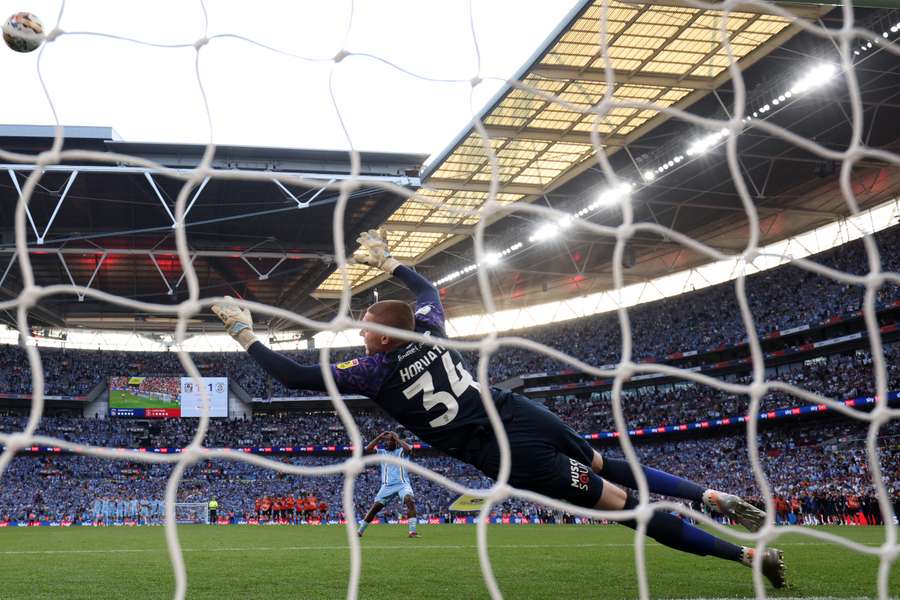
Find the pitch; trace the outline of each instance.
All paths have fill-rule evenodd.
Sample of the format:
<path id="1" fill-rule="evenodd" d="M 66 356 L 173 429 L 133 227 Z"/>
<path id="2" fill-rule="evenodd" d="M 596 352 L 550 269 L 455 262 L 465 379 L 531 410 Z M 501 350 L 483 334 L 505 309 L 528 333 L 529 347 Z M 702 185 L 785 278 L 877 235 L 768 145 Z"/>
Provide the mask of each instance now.
<path id="1" fill-rule="evenodd" d="M 109 404 L 110 408 L 175 408 L 180 406 L 180 402 L 168 402 L 147 396 L 136 394 L 122 390 L 111 390 L 109 398 Z"/>
<path id="2" fill-rule="evenodd" d="M 49 528 L 0 531 L 0 600 L 86 599 L 123 598 L 145 600 L 171 597 L 174 585 L 161 526 L 144 528 Z M 261 599 L 344 599 L 349 557 L 344 527 L 231 527 L 187 526 L 178 529 L 188 571 L 188 597 L 196 600 Z M 489 530 L 490 552 L 500 587 L 508 599 L 572 598 L 633 598 L 638 595 L 632 546 L 633 532 L 621 526 L 493 526 Z M 422 539 L 407 539 L 404 526 L 372 526 L 361 543 L 363 563 L 359 597 L 372 600 L 403 598 L 456 599 L 487 598 L 478 563 L 474 526 L 422 526 Z M 774 598 L 857 598 L 874 596 L 878 560 L 803 536 L 791 535 L 780 539 L 788 564 L 791 587 L 777 592 L 767 587 L 767 595 Z M 652 598 L 753 598 L 750 573 L 740 565 L 691 556 L 652 543 L 647 546 L 647 564 Z M 882 543 L 883 528 L 832 527 L 823 529 L 874 547 Z M 900 568 L 895 563 L 889 589 L 900 590 Z"/>

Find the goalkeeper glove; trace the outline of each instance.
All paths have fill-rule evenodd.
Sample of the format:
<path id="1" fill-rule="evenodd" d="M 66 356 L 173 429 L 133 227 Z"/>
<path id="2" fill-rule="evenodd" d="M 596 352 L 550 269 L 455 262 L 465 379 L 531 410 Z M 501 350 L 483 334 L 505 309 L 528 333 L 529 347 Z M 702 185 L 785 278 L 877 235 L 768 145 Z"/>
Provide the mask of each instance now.
<path id="1" fill-rule="evenodd" d="M 400 264 L 396 259 L 392 258 L 383 234 L 373 229 L 361 233 L 357 240 L 361 247 L 359 253 L 354 255 L 354 260 L 359 263 L 379 268 L 388 273 L 392 273 Z"/>
<path id="2" fill-rule="evenodd" d="M 233 297 L 227 296 L 225 298 L 226 302 L 220 305 L 216 304 L 211 307 L 212 311 L 223 321 L 227 333 L 234 339 L 240 343 L 246 351 L 255 341 L 259 341 L 252 331 L 252 317 L 249 310 L 235 305 Z"/>

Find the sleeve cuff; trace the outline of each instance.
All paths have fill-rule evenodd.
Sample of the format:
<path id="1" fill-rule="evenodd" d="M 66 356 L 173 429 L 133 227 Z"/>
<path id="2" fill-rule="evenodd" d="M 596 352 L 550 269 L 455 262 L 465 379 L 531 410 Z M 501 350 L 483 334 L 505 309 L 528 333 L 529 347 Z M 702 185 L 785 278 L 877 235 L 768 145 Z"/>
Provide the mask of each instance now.
<path id="1" fill-rule="evenodd" d="M 382 269 L 386 272 L 393 274 L 394 270 L 400 266 L 402 266 L 400 262 L 393 258 L 387 258 L 382 265 Z"/>
<path id="2" fill-rule="evenodd" d="M 251 329 L 247 328 L 240 331 L 234 338 L 235 340 L 239 342 L 245 351 L 249 349 L 250 346 L 258 340 L 258 339 L 253 333 Z"/>

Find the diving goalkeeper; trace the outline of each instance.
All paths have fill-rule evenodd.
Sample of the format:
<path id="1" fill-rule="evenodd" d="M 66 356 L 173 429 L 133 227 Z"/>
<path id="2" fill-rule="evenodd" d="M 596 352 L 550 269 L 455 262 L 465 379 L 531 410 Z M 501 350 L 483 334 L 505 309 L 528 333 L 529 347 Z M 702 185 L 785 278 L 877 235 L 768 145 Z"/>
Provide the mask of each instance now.
<path id="1" fill-rule="evenodd" d="M 480 386 L 465 369 L 459 352 L 438 344 L 406 341 L 362 328 L 366 355 L 330 367 L 340 393 L 365 395 L 428 444 L 496 479 L 500 464 L 500 449 L 480 397 Z M 633 509 L 638 504 L 636 497 L 622 489 L 637 487 L 627 461 L 604 457 L 551 411 L 521 395 L 491 387 L 491 393 L 507 433 L 511 451 L 510 485 L 585 507 L 607 510 Z M 364 323 L 375 323 L 445 339 L 444 314 L 438 291 L 427 280 L 392 257 L 384 239 L 373 229 L 358 237 L 361 249 L 355 261 L 379 268 L 400 280 L 416 297 L 415 310 L 402 300 L 383 300 L 370 306 L 362 319 Z M 326 391 L 320 365 L 302 365 L 263 346 L 253 334 L 251 313 L 232 304 L 212 306 L 212 310 L 224 323 L 227 331 L 270 374 L 291 389 Z M 755 549 L 726 542 L 668 513 L 656 511 L 648 523 L 647 534 L 661 544 L 696 555 L 717 557 L 751 566 Z M 700 502 L 754 532 L 762 526 L 764 513 L 739 498 L 649 467 L 642 467 L 652 493 Z M 770 547 L 763 558 L 763 573 L 777 589 L 786 585 L 782 551 Z M 635 519 L 621 520 L 623 525 L 636 529 Z"/>

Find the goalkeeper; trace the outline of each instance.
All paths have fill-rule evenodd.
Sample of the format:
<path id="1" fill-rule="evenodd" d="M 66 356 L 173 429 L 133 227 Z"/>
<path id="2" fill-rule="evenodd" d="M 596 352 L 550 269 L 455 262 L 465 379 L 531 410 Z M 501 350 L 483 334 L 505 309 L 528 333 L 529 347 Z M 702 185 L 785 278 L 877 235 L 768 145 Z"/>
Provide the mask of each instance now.
<path id="1" fill-rule="evenodd" d="M 365 355 L 330 367 L 339 392 L 368 396 L 404 426 L 432 446 L 457 459 L 473 465 L 491 478 L 497 478 L 500 464 L 499 446 L 480 397 L 480 386 L 465 369 L 459 352 L 440 345 L 406 341 L 363 328 Z M 590 444 L 549 410 L 523 396 L 492 387 L 491 393 L 508 435 L 511 452 L 510 484 L 584 507 L 606 510 L 632 509 L 638 505 L 636 497 L 623 489 L 637 486 L 627 461 L 602 457 Z M 383 300 L 370 306 L 362 319 L 364 323 L 374 323 L 445 339 L 443 307 L 438 292 L 428 281 L 390 256 L 386 241 L 373 229 L 358 237 L 361 248 L 356 261 L 379 268 L 397 278 L 416 295 L 415 309 L 399 300 Z M 253 334 L 250 312 L 230 303 L 211 307 L 229 333 L 270 374 L 291 389 L 326 391 L 320 365 L 301 365 L 263 346 Z M 750 566 L 755 549 L 726 542 L 668 513 L 656 511 L 648 523 L 647 534 L 664 545 L 701 556 L 713 556 Z M 734 495 L 723 493 L 648 467 L 642 467 L 652 493 L 699 502 L 755 532 L 762 526 L 764 513 Z M 777 589 L 786 585 L 782 552 L 770 547 L 763 558 L 763 573 Z M 637 525 L 633 518 L 620 522 L 634 529 Z"/>

